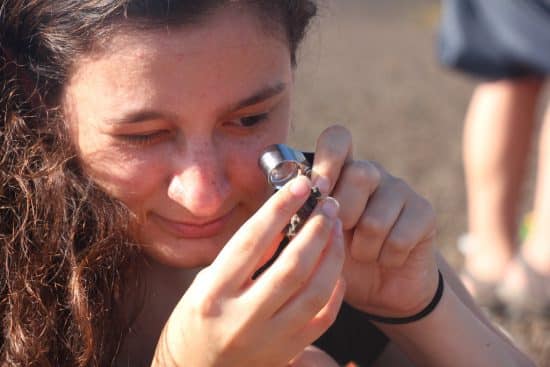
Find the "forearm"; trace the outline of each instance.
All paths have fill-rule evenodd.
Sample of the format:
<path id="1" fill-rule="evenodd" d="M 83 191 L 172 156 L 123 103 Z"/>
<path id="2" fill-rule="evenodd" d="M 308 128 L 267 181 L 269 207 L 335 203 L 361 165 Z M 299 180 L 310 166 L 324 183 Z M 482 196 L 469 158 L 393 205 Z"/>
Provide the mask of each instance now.
<path id="1" fill-rule="evenodd" d="M 376 324 L 380 329 L 390 337 L 395 344 L 400 348 L 415 365 L 424 366 L 531 366 L 535 366 L 527 357 L 518 350 L 504 337 L 500 335 L 489 327 L 475 315 L 471 311 L 455 294 L 451 287 L 446 286 L 442 299 L 434 311 L 423 319 L 409 324 L 399 325 Z"/>

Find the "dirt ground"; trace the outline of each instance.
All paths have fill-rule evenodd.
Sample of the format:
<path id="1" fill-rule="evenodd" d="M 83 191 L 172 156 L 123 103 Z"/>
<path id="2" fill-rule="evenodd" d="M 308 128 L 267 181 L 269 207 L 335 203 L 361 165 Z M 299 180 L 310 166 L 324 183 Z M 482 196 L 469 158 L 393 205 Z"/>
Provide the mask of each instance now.
<path id="1" fill-rule="evenodd" d="M 303 149 L 312 149 L 318 134 L 325 127 L 337 122 L 350 128 L 354 137 L 356 156 L 378 161 L 394 174 L 405 179 L 419 192 L 427 197 L 436 208 L 439 228 L 438 245 L 453 267 L 459 268 L 462 260 L 456 248 L 456 240 L 466 229 L 466 212 L 461 155 L 462 120 L 475 81 L 444 69 L 438 64 L 435 49 L 440 2 L 432 0 L 321 0 L 321 15 L 311 29 L 306 43 L 302 49 L 299 61 L 292 142 Z M 535 318 L 512 319 L 501 315 L 491 315 L 540 366 L 550 366 L 550 320 Z M 526 209 L 532 182 L 532 177 L 526 188 Z"/>

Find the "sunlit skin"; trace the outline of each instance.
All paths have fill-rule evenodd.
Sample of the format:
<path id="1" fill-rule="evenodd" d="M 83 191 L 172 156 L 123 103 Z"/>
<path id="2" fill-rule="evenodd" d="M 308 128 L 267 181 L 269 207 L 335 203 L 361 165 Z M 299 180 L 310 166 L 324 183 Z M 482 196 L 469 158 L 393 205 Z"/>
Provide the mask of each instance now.
<path id="1" fill-rule="evenodd" d="M 114 36 L 108 47 L 80 61 L 66 89 L 64 107 L 83 163 L 89 173 L 111 194 L 125 203 L 139 217 L 139 233 L 146 253 L 160 263 L 180 267 L 195 267 L 209 264 L 238 227 L 264 202 L 271 192 L 257 164 L 261 150 L 268 145 L 286 141 L 290 120 L 292 69 L 287 40 L 264 31 L 253 16 L 225 15 L 208 18 L 208 27 L 193 26 L 193 33 L 184 28 L 125 32 Z"/>

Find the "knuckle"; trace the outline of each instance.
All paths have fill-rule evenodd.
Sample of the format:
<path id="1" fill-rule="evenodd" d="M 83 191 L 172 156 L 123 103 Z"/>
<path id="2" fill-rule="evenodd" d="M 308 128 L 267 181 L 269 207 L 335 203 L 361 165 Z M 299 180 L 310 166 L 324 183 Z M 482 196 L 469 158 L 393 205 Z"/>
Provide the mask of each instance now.
<path id="1" fill-rule="evenodd" d="M 368 191 L 374 191 L 381 179 L 381 175 L 378 169 L 374 165 L 367 161 L 354 161 L 346 164 L 346 173 L 350 182 L 350 184 Z"/>
<path id="2" fill-rule="evenodd" d="M 366 214 L 364 214 L 360 221 L 358 230 L 362 233 L 369 236 L 374 235 L 380 235 L 386 232 L 388 228 L 386 223 L 379 218 Z"/>
<path id="3" fill-rule="evenodd" d="M 388 245 L 392 252 L 403 253 L 409 252 L 414 245 L 411 241 L 409 236 L 408 236 L 403 233 L 394 233 L 390 235 L 387 241 Z"/>

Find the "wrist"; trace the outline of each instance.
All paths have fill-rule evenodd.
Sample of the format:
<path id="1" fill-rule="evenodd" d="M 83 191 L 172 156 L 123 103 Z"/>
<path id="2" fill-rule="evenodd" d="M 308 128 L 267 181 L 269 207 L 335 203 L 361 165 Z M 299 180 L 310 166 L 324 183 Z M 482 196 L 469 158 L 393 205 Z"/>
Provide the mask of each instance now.
<path id="1" fill-rule="evenodd" d="M 533 365 L 507 341 L 475 315 L 447 283 L 439 305 L 434 311 L 422 319 L 412 323 L 396 325 L 375 322 L 374 324 L 398 346 L 415 365 L 430 366 L 478 366 Z"/>
<path id="2" fill-rule="evenodd" d="M 376 314 L 364 313 L 367 318 L 371 321 L 377 323 L 395 325 L 403 324 L 407 324 L 419 321 L 426 317 L 434 311 L 439 304 L 443 296 L 445 284 L 441 271 L 438 270 L 438 282 L 436 290 L 434 294 L 429 303 L 418 312 L 415 313 L 408 316 L 398 317 L 387 316 Z"/>

